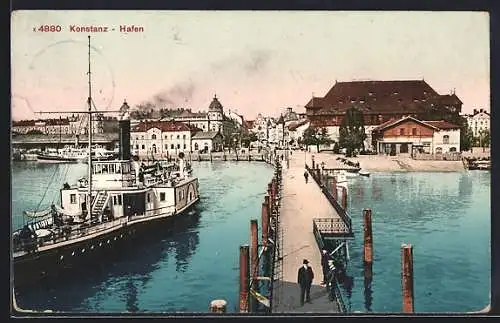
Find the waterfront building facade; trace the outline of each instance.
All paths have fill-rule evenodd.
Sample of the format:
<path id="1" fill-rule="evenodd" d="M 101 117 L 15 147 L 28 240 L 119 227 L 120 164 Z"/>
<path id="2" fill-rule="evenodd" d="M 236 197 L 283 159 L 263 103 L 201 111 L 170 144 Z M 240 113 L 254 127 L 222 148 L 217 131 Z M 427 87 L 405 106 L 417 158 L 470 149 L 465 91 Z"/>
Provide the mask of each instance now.
<path id="1" fill-rule="evenodd" d="M 365 149 L 370 150 L 378 149 L 372 145 L 373 141 L 371 137 L 372 131 L 375 127 L 389 120 L 409 116 L 420 119 L 430 112 L 446 109 L 451 112 L 460 112 L 462 108 L 462 103 L 455 93 L 444 95 L 439 94 L 423 80 L 400 80 L 398 81 L 368 81 L 336 82 L 324 97 L 312 97 L 305 107 L 307 116 L 313 127 L 326 127 L 330 138 L 338 142 L 339 138 L 339 128 L 343 120 L 346 110 L 351 107 L 355 107 L 362 111 L 364 117 L 365 131 L 367 138 L 365 142 Z"/>
<path id="2" fill-rule="evenodd" d="M 389 154 L 393 155 L 408 154 L 412 156 L 417 153 L 432 154 L 454 153 L 460 151 L 460 127 L 445 121 L 424 121 L 411 117 L 404 117 L 387 121 L 373 129 L 373 137 L 378 154 Z"/>
<path id="3" fill-rule="evenodd" d="M 490 114 L 486 110 L 482 109 L 474 109 L 472 114 L 465 116 L 467 120 L 469 128 L 472 130 L 474 137 L 478 137 L 484 132 L 490 132 Z"/>
<path id="4" fill-rule="evenodd" d="M 236 126 L 237 122 L 225 115 L 223 106 L 222 105 L 215 95 L 206 112 L 193 112 L 189 109 L 183 111 L 177 115 L 170 115 L 161 119 L 163 121 L 172 121 L 181 122 L 200 129 L 205 132 L 214 131 L 218 132 L 225 138 L 230 138 L 232 134 L 236 131 Z"/>
<path id="5" fill-rule="evenodd" d="M 287 131 L 286 133 L 287 135 L 286 139 L 289 144 L 291 141 L 291 146 L 295 148 L 299 148 L 299 141 L 303 141 L 304 135 L 305 130 L 310 126 L 310 121 L 306 119 L 289 124 L 287 127 Z"/>
<path id="6" fill-rule="evenodd" d="M 142 156 L 164 157 L 175 156 L 180 152 L 190 152 L 191 140 L 193 129 L 184 123 L 173 121 L 143 121 L 132 128 L 130 138 L 131 148 L 135 155 Z"/>
<path id="7" fill-rule="evenodd" d="M 191 143 L 191 148 L 193 152 L 202 152 L 206 153 L 211 152 L 218 152 L 223 150 L 223 138 L 219 131 L 210 131 L 206 132 L 200 131 L 195 134 L 192 138 Z"/>
<path id="8" fill-rule="evenodd" d="M 87 116 L 86 115 L 72 116 L 68 118 L 43 119 L 37 120 L 29 120 L 13 121 L 12 126 L 12 132 L 20 134 L 27 134 L 37 132 L 47 135 L 78 135 L 87 133 L 87 125 L 88 121 Z M 98 115 L 94 116 L 92 129 L 94 134 L 100 134 L 104 132 L 103 129 L 102 115 Z"/>

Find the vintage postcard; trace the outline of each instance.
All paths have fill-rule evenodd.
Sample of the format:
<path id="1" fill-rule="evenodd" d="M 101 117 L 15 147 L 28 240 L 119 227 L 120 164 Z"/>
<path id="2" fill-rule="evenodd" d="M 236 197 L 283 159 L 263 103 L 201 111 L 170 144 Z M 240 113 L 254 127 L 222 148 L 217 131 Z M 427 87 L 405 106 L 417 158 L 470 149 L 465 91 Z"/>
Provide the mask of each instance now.
<path id="1" fill-rule="evenodd" d="M 11 252 L 12 316 L 28 313 L 133 313 L 162 314 L 191 313 L 279 315 L 285 313 L 471 313 L 489 307 L 491 271 L 490 232 L 490 81 L 489 16 L 487 12 L 278 11 L 19 11 L 11 12 L 11 113 L 12 177 Z"/>

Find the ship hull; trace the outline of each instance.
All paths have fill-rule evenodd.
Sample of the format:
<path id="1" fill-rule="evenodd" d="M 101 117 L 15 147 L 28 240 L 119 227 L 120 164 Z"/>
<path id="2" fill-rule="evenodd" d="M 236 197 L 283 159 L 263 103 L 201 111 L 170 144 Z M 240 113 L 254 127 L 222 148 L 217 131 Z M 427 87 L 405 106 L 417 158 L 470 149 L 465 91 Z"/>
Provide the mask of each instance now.
<path id="1" fill-rule="evenodd" d="M 37 156 L 37 160 L 38 162 L 51 163 L 77 163 L 84 162 L 85 158 L 68 158 L 57 156 L 47 156 L 39 155 Z"/>
<path id="2" fill-rule="evenodd" d="M 197 215 L 194 207 L 199 201 L 199 197 L 189 205 L 181 212 L 171 216 L 155 218 L 149 220 L 118 228 L 108 233 L 54 249 L 16 257 L 13 262 L 13 269 L 14 287 L 23 287 L 32 285 L 42 280 L 47 280 L 57 278 L 57 276 L 77 270 L 94 267 L 120 253 L 128 250 L 127 245 L 136 248 L 136 244 L 152 238 L 156 235 L 168 232 L 180 225 L 189 225 Z"/>

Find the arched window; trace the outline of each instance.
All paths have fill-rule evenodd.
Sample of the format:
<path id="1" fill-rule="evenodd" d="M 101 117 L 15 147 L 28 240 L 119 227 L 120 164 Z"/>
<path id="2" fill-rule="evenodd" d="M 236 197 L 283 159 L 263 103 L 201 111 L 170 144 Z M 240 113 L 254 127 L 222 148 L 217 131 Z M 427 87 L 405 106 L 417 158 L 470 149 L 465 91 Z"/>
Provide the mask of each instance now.
<path id="1" fill-rule="evenodd" d="M 186 139 L 186 135 L 184 133 L 183 138 L 184 139 Z"/>
<path id="2" fill-rule="evenodd" d="M 438 154 L 442 154 L 442 148 L 441 147 L 437 147 L 435 151 L 437 155 Z"/>
<path id="3" fill-rule="evenodd" d="M 200 148 L 199 147 L 198 143 L 196 143 L 194 144 L 194 148 L 196 151 Z"/>
<path id="4" fill-rule="evenodd" d="M 156 134 L 152 134 L 151 139 L 154 140 L 156 139 Z"/>
<path id="5" fill-rule="evenodd" d="M 456 152 L 457 151 L 456 147 L 451 147 L 449 151 L 452 152 Z"/>
<path id="6" fill-rule="evenodd" d="M 444 135 L 443 138 L 443 143 L 445 144 L 449 144 L 449 136 L 448 135 Z"/>

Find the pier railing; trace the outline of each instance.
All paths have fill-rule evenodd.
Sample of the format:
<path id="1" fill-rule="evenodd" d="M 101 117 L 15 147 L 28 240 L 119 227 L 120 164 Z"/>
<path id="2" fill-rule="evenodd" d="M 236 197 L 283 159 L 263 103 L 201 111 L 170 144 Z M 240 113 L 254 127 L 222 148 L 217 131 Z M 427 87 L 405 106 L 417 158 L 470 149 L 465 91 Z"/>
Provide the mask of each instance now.
<path id="1" fill-rule="evenodd" d="M 314 180 L 322 190 L 324 194 L 330 203 L 344 222 L 348 229 L 350 234 L 352 231 L 352 221 L 350 217 L 347 213 L 333 196 L 321 179 L 321 175 L 318 176 L 318 172 L 311 168 L 305 163 L 305 168 Z"/>

